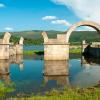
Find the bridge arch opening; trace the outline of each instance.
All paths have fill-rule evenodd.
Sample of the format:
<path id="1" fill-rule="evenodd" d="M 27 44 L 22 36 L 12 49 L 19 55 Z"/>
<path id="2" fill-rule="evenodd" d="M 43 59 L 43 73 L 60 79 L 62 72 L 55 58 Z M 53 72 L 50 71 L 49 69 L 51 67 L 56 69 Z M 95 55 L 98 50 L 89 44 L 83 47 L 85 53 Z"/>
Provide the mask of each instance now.
<path id="1" fill-rule="evenodd" d="M 99 35 L 100 33 L 100 25 L 94 22 L 90 21 L 82 21 L 80 22 L 79 22 L 71 26 L 68 30 L 66 36 L 66 42 L 69 43 L 69 39 L 72 33 L 79 27 L 84 26 L 88 26 L 94 29 L 98 32 Z"/>

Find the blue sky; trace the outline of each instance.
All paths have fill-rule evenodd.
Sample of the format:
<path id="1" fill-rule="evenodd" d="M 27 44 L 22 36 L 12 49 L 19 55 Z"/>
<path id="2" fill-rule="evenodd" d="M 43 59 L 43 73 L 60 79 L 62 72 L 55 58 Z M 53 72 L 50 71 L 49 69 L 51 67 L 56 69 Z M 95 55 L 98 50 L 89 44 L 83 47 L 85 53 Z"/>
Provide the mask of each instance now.
<path id="1" fill-rule="evenodd" d="M 68 0 L 0 0 L 0 31 L 17 31 L 34 30 L 67 30 L 68 27 L 72 25 L 72 24 L 77 22 L 85 18 L 80 17 L 73 9 L 75 9 L 68 5 L 66 5 L 66 4 Z"/>

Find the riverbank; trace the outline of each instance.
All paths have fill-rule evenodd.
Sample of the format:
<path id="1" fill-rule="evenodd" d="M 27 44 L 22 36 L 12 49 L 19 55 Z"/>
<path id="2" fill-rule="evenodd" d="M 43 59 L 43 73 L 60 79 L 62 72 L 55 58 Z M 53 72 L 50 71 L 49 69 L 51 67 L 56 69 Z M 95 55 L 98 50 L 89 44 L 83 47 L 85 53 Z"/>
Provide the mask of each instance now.
<path id="1" fill-rule="evenodd" d="M 44 51 L 40 50 L 42 51 L 36 50 L 24 50 L 24 55 L 32 55 L 36 54 L 39 55 L 43 55 L 44 53 Z M 81 48 L 71 48 L 69 52 L 75 54 L 81 54 Z"/>
<path id="2" fill-rule="evenodd" d="M 100 100 L 100 89 L 98 88 L 83 89 L 72 89 L 68 88 L 70 89 L 67 88 L 65 89 L 63 90 L 65 91 L 60 92 L 62 91 L 53 90 L 49 92 L 48 91 L 45 95 L 41 96 L 43 95 L 38 95 L 36 96 L 32 95 L 31 97 L 21 98 L 16 98 L 18 97 L 14 98 L 10 98 L 9 100 Z"/>
<path id="3" fill-rule="evenodd" d="M 24 50 L 23 54 L 24 52 L 24 55 L 32 55 L 36 54 L 39 55 L 43 55 L 44 53 L 44 51 L 34 50 Z"/>

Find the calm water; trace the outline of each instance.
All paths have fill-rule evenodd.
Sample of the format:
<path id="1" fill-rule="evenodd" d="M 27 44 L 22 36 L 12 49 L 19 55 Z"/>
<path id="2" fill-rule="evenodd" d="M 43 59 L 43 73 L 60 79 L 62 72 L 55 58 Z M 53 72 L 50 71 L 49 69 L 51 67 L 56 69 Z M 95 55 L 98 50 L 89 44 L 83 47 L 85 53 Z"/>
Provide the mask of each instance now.
<path id="1" fill-rule="evenodd" d="M 24 46 L 24 50 L 44 50 L 44 46 L 42 45 L 33 45 L 29 46 Z"/>
<path id="2" fill-rule="evenodd" d="M 36 94 L 39 93 L 43 94 L 47 91 L 49 91 L 55 88 L 56 89 L 63 89 L 64 86 L 69 87 L 73 87 L 86 88 L 99 85 L 100 83 L 100 60 L 89 59 L 82 57 L 81 57 L 78 55 L 70 55 L 70 57 L 69 61 L 45 61 L 40 59 L 35 56 L 35 57 L 26 56 L 18 55 L 19 56 L 14 56 L 9 59 L 11 60 L 0 60 L 0 81 L 4 82 L 6 85 L 13 84 L 13 86 L 15 89 L 15 91 L 9 94 L 7 94 L 8 98 L 10 96 L 15 96 L 21 93 L 29 94 L 33 92 Z"/>

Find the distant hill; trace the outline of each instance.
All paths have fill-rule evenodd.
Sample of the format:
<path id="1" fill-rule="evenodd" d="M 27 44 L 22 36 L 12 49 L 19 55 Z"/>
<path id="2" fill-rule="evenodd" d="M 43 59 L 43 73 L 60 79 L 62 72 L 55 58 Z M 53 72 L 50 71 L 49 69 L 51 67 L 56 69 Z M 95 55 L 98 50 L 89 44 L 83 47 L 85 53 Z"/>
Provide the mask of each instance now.
<path id="1" fill-rule="evenodd" d="M 41 34 L 43 32 L 40 30 L 34 30 L 30 31 L 26 31 L 16 32 L 11 33 L 12 35 L 11 41 L 13 41 L 17 42 L 22 35 L 25 39 L 25 44 L 42 44 L 43 42 L 43 38 Z M 95 31 L 75 31 L 71 34 L 70 41 L 71 43 L 76 42 L 81 42 L 82 40 L 93 41 L 100 41 L 100 35 Z M 56 38 L 57 34 L 65 34 L 65 32 L 60 31 L 56 31 L 50 30 L 52 31 L 47 31 L 49 39 L 50 38 Z M 4 33 L 0 33 L 0 37 L 2 37 Z"/>
<path id="2" fill-rule="evenodd" d="M 36 30 L 32 30 L 34 31 L 28 31 L 16 32 L 12 33 L 13 36 L 17 36 L 18 37 L 23 36 L 24 38 L 33 39 L 38 39 L 42 38 L 42 37 L 41 33 L 44 31 L 38 30 L 40 31 Z M 59 31 L 47 31 L 47 32 L 50 38 L 51 37 L 56 37 L 57 32 L 58 33 L 62 33 Z"/>

